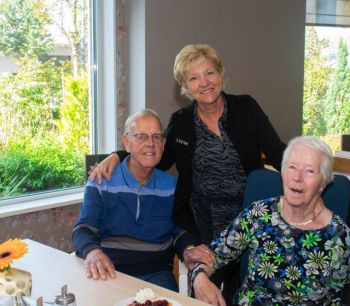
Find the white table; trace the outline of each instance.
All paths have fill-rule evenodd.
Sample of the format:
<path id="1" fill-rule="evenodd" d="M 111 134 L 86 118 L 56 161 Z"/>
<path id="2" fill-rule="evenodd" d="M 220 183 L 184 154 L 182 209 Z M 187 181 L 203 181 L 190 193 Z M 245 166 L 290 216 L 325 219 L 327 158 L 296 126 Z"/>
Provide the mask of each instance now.
<path id="1" fill-rule="evenodd" d="M 117 277 L 106 281 L 100 280 L 96 281 L 92 279 L 88 279 L 85 274 L 84 265 L 82 259 L 34 241 L 29 239 L 23 240 L 29 244 L 29 252 L 20 259 L 14 261 L 13 266 L 17 268 L 32 272 L 32 297 L 37 298 L 42 295 L 45 301 L 53 301 L 55 295 L 60 294 L 60 288 L 67 283 L 68 291 L 75 294 L 77 306 L 112 306 L 121 300 L 134 296 L 137 291 L 144 288 L 151 288 L 157 293 L 162 296 L 174 299 L 184 306 L 204 306 L 208 304 L 191 298 L 121 273 L 117 271 Z"/>

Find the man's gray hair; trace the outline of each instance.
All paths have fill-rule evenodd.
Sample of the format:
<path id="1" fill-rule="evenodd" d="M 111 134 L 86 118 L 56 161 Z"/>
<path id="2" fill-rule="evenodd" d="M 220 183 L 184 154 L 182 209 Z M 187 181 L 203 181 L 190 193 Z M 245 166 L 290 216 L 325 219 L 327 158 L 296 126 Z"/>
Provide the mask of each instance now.
<path id="1" fill-rule="evenodd" d="M 309 147 L 319 152 L 321 156 L 320 173 L 324 183 L 329 184 L 333 179 L 333 153 L 331 149 L 327 144 L 317 137 L 313 136 L 300 136 L 296 137 L 289 141 L 288 145 L 283 154 L 281 169 L 282 174 L 285 169 L 287 163 L 290 157 L 290 155 L 296 145 L 304 145 Z"/>
<path id="2" fill-rule="evenodd" d="M 130 133 L 130 129 L 133 123 L 140 118 L 148 116 L 151 116 L 157 119 L 159 122 L 161 128 L 161 132 L 163 133 L 163 129 L 161 121 L 157 113 L 153 110 L 149 108 L 145 108 L 147 109 L 142 109 L 131 114 L 129 116 L 126 120 L 124 126 L 124 133 L 125 135 L 129 133 Z"/>

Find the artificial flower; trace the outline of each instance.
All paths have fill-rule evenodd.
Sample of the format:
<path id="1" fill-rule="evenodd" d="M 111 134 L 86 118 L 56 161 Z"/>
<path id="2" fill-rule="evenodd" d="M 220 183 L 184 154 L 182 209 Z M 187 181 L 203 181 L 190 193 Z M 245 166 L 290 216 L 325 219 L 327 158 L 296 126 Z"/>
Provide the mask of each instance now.
<path id="1" fill-rule="evenodd" d="M 27 250 L 28 245 L 24 242 L 19 239 L 10 239 L 5 242 L 1 244 L 0 245 L 0 270 L 6 269 L 11 264 L 13 260 L 21 258 L 23 255 L 27 253 L 28 249 Z"/>

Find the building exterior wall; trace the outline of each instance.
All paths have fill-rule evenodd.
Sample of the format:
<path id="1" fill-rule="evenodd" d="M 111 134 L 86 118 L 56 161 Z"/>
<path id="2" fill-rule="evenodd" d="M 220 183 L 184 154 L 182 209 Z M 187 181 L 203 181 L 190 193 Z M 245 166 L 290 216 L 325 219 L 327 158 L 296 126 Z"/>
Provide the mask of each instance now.
<path id="1" fill-rule="evenodd" d="M 79 210 L 80 206 L 79 204 L 73 205 L 23 214 L 2 218 L 0 220 L 0 243 L 10 238 L 31 239 L 61 250 L 67 252 L 72 252 L 73 248 L 71 242 L 71 236 L 73 227 L 79 215 Z"/>

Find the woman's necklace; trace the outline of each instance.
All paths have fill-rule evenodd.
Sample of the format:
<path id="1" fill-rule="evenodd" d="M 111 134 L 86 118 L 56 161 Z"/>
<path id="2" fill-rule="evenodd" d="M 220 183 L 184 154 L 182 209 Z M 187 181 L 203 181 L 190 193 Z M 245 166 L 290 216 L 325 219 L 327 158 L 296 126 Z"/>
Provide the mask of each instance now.
<path id="1" fill-rule="evenodd" d="M 315 221 L 320 215 L 323 211 L 325 207 L 324 205 L 317 214 L 311 219 L 305 220 L 307 221 L 299 222 L 289 222 L 290 225 L 295 226 L 304 226 L 309 224 Z M 284 207 L 284 201 L 281 201 L 282 210 L 284 213 L 284 215 L 286 215 Z"/>

